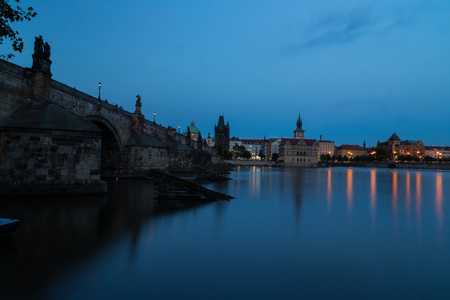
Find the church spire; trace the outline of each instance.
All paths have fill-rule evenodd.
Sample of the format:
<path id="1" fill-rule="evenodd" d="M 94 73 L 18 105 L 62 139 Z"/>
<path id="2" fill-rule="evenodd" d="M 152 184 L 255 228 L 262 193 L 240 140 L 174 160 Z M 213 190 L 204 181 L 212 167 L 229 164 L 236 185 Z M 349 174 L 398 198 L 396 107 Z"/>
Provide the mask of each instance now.
<path id="1" fill-rule="evenodd" d="M 299 114 L 297 122 L 297 130 L 302 130 L 302 122 L 301 117 L 299 112 Z"/>
<path id="2" fill-rule="evenodd" d="M 299 116 L 297 122 L 297 127 L 295 131 L 294 132 L 294 138 L 299 139 L 304 139 L 305 135 L 305 131 L 302 128 L 302 121 L 299 112 Z"/>

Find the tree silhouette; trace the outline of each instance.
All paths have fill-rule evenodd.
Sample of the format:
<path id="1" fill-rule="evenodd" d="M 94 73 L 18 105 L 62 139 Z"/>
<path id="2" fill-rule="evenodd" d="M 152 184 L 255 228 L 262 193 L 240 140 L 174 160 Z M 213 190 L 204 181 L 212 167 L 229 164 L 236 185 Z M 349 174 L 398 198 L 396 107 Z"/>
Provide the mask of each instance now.
<path id="1" fill-rule="evenodd" d="M 18 6 L 12 7 L 8 0 L 0 0 L 0 45 L 3 45 L 4 41 L 8 40 L 12 43 L 12 47 L 14 51 L 22 52 L 24 44 L 22 40 L 19 36 L 19 32 L 15 30 L 11 27 L 12 23 L 16 22 L 20 22 L 26 20 L 30 21 L 33 16 L 34 18 L 37 14 L 31 6 L 26 9 L 24 9 L 17 5 Z M 12 52 L 8 54 L 0 54 L 0 58 L 5 59 L 10 59 L 15 56 Z M 14 0 L 18 3 L 21 0 Z"/>

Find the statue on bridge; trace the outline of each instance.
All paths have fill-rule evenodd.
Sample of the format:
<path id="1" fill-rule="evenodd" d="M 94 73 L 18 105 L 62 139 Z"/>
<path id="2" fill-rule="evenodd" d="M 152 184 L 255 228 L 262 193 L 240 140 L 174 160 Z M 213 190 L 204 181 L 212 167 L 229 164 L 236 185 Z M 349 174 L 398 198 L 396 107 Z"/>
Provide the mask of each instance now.
<path id="1" fill-rule="evenodd" d="M 43 58 L 49 60 L 50 56 L 50 46 L 46 41 L 45 44 L 44 44 L 42 36 L 38 36 L 40 37 L 35 37 L 34 50 L 34 56 L 39 58 Z"/>
<path id="2" fill-rule="evenodd" d="M 35 37 L 34 50 L 34 54 L 32 55 L 33 59 L 33 64 L 32 68 L 33 70 L 41 72 L 46 73 L 51 76 L 50 67 L 51 63 L 52 63 L 50 59 L 50 46 L 46 41 L 45 45 L 42 36 L 38 36 L 40 37 Z"/>
<path id="3" fill-rule="evenodd" d="M 135 113 L 137 113 L 141 114 L 141 108 L 142 106 L 141 99 L 140 95 L 137 95 L 136 98 L 137 98 L 136 102 L 136 106 L 135 104 L 136 108 Z"/>
<path id="4" fill-rule="evenodd" d="M 42 36 L 38 36 L 40 37 L 35 37 L 34 48 L 34 52 L 32 56 L 33 62 L 31 70 L 29 76 L 29 82 L 30 86 L 29 93 L 29 98 L 36 101 L 40 101 L 50 98 L 51 80 L 52 75 L 50 69 L 52 63 L 50 59 L 50 47 L 48 43 L 44 43 Z"/>
<path id="5" fill-rule="evenodd" d="M 43 54 L 44 58 L 48 60 L 50 57 L 50 46 L 46 41 L 44 45 L 44 50 Z"/>
<path id="6" fill-rule="evenodd" d="M 44 53 L 43 49 L 44 45 L 42 36 L 38 36 L 40 37 L 35 37 L 34 50 L 34 55 L 37 57 L 42 57 Z"/>

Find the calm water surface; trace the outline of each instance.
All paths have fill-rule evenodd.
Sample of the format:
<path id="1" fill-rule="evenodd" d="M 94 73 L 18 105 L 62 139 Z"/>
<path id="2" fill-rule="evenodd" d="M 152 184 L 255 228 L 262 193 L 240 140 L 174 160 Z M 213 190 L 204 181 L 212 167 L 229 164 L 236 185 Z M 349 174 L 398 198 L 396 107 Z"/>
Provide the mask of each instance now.
<path id="1" fill-rule="evenodd" d="M 0 217 L 22 218 L 23 223 L 11 239 L 0 244 L 0 299 L 316 299 L 450 299 L 450 234 L 448 220 L 450 205 L 450 172 L 354 168 L 306 169 L 241 167 L 231 174 L 233 181 L 210 184 L 210 188 L 235 196 L 230 202 L 221 201 L 183 210 L 161 212 L 153 207 L 154 186 L 145 181 L 112 181 L 108 197 L 85 197 L 42 199 L 29 198 L 18 200 L 4 199 L 0 200 Z"/>

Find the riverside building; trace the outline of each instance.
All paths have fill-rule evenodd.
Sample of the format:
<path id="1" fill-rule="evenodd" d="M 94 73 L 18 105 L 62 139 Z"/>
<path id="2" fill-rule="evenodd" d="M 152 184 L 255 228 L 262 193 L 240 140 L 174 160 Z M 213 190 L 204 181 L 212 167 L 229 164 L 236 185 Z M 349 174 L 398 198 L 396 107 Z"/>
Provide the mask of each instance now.
<path id="1" fill-rule="evenodd" d="M 322 136 L 320 136 L 320 140 L 318 141 L 319 145 L 319 154 L 318 152 L 319 157 L 322 155 L 330 155 L 331 157 L 335 154 L 335 150 L 336 148 L 334 142 L 335 141 L 323 140 L 322 141 Z"/>
<path id="2" fill-rule="evenodd" d="M 297 127 L 294 131 L 294 138 L 282 138 L 280 142 L 279 149 L 279 155 L 285 166 L 308 167 L 318 167 L 319 147 L 319 143 L 314 139 L 305 139 L 305 132 L 302 127 L 302 122 L 300 114 L 297 121 Z"/>
<path id="3" fill-rule="evenodd" d="M 417 141 L 405 140 L 403 141 L 394 133 L 387 141 L 382 143 L 378 142 L 377 147 L 385 150 L 388 155 L 389 159 L 396 160 L 399 155 L 410 156 L 416 157 L 422 160 L 424 156 L 425 152 L 425 146 L 422 140 Z"/>

